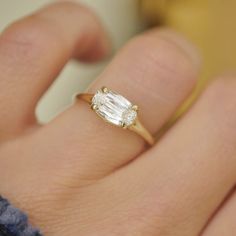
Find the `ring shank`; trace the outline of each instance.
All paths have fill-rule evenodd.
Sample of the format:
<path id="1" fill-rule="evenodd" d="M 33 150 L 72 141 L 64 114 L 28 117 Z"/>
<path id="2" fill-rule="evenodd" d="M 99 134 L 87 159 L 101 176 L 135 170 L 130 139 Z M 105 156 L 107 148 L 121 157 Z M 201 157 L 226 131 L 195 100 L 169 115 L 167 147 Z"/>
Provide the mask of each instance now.
<path id="1" fill-rule="evenodd" d="M 77 97 L 75 98 L 80 99 L 90 104 L 91 106 L 93 96 L 95 95 L 93 94 L 86 93 L 82 93 L 75 96 Z"/>
<path id="2" fill-rule="evenodd" d="M 144 126 L 140 121 L 138 118 L 135 123 L 129 127 L 127 128 L 130 130 L 134 132 L 140 136 L 151 146 L 155 143 L 155 139 L 154 138 L 150 133 Z M 90 105 L 92 104 L 92 99 L 94 95 L 95 94 L 84 93 L 76 95 L 76 98 L 82 100 L 86 102 Z"/>
<path id="3" fill-rule="evenodd" d="M 130 130 L 141 136 L 150 146 L 154 145 L 155 141 L 153 136 L 150 133 L 142 124 L 139 119 L 137 119 L 134 125 L 130 126 L 129 129 Z"/>

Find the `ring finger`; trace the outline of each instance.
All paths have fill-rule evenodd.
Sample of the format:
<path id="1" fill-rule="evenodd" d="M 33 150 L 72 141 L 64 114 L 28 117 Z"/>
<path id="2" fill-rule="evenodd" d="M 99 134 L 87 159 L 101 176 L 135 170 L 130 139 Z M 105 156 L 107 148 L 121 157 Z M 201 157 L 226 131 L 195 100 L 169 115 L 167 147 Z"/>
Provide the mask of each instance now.
<path id="1" fill-rule="evenodd" d="M 199 58 L 192 46 L 178 35 L 169 30 L 153 30 L 132 40 L 118 55 L 108 67 L 89 89 L 92 93 L 93 92 L 105 85 L 123 95 L 140 107 L 140 118 L 152 134 L 158 131 L 176 109 L 189 94 L 195 83 L 199 66 Z M 97 117 L 84 102 L 80 101 L 76 105 L 59 117 L 53 122 L 42 129 L 37 135 L 38 143 L 48 144 L 48 142 L 41 142 L 42 137 L 49 139 L 57 149 L 54 155 L 58 156 L 64 153 L 63 157 L 60 158 L 60 162 L 63 168 L 68 167 L 73 175 L 73 170 L 84 178 L 91 178 L 96 179 L 127 163 L 144 150 L 144 141 L 135 134 L 107 124 Z M 66 155 L 65 153 L 65 145 L 67 148 Z"/>

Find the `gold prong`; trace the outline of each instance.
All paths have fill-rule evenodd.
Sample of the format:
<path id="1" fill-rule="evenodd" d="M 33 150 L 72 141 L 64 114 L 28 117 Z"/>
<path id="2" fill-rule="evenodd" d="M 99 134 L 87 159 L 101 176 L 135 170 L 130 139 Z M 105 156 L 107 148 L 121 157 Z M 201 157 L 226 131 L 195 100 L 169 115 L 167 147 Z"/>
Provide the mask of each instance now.
<path id="1" fill-rule="evenodd" d="M 104 86 L 105 87 L 101 87 L 103 88 L 101 89 L 103 93 L 107 93 L 108 92 L 108 88 Z"/>
<path id="2" fill-rule="evenodd" d="M 123 129 L 126 129 L 127 127 L 125 123 L 123 123 L 121 124 Z"/>
<path id="3" fill-rule="evenodd" d="M 97 105 L 93 104 L 91 106 L 92 110 L 96 110 L 97 109 Z"/>
<path id="4" fill-rule="evenodd" d="M 138 111 L 138 106 L 137 105 L 133 105 L 132 108 L 133 110 Z"/>

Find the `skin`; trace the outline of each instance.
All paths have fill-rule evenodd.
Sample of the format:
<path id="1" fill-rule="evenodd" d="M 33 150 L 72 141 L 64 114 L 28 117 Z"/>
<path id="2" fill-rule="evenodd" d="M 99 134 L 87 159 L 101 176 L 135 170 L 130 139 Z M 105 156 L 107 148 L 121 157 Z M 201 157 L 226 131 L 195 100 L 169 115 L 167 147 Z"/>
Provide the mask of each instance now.
<path id="1" fill-rule="evenodd" d="M 114 235 L 131 236 L 228 236 L 235 235 L 236 200 L 234 190 L 236 175 L 236 133 L 234 128 L 236 124 L 236 81 L 234 75 L 220 77 L 211 84 L 191 108 L 152 148 L 148 148 L 140 137 L 131 132 L 110 125 L 99 119 L 84 102 L 80 101 L 47 125 L 41 126 L 37 124 L 34 113 L 37 102 L 51 84 L 68 60 L 74 57 L 87 62 L 97 61 L 109 54 L 110 46 L 108 38 L 98 19 L 89 9 L 77 4 L 60 2 L 44 8 L 36 13 L 13 24 L 3 32 L 0 38 L 0 101 L 0 141 L 0 192 L 18 207 L 28 213 L 32 224 L 39 226 L 45 235 L 76 236 L 109 236 Z M 155 29 L 133 38 L 117 55 L 106 69 L 89 88 L 89 92 L 93 92 L 104 85 L 122 94 L 140 107 L 140 118 L 153 135 L 157 133 L 190 94 L 196 82 L 200 70 L 201 60 L 193 46 L 181 36 L 169 29 Z"/>

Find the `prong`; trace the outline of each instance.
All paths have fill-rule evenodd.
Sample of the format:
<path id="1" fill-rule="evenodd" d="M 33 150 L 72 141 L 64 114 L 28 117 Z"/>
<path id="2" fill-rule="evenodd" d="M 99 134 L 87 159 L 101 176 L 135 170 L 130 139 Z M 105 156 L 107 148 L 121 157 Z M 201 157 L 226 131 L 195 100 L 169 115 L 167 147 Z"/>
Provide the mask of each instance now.
<path id="1" fill-rule="evenodd" d="M 91 106 L 92 110 L 96 110 L 97 109 L 97 105 L 93 104 Z"/>
<path id="2" fill-rule="evenodd" d="M 108 88 L 104 86 L 105 87 L 101 87 L 103 88 L 101 89 L 103 93 L 107 93 L 108 92 Z"/>
<path id="3" fill-rule="evenodd" d="M 126 129 L 127 127 L 125 123 L 123 121 L 122 124 L 121 124 L 123 129 Z"/>
<path id="4" fill-rule="evenodd" d="M 132 108 L 134 111 L 138 111 L 138 106 L 137 105 L 133 105 Z"/>

